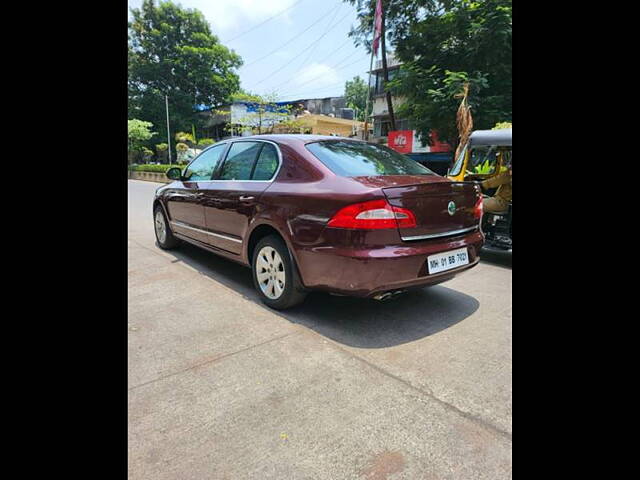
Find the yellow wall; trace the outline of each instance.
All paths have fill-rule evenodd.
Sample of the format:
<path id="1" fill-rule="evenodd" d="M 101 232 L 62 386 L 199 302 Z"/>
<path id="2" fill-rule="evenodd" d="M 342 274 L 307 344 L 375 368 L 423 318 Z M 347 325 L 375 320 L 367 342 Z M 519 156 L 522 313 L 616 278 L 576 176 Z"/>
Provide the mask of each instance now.
<path id="1" fill-rule="evenodd" d="M 312 126 L 312 134 L 324 135 L 335 134 L 342 136 L 347 136 L 351 135 L 353 130 L 351 125 L 343 125 L 322 121 L 318 121 L 315 126 Z"/>
<path id="2" fill-rule="evenodd" d="M 348 137 L 352 135 L 354 123 L 361 131 L 364 127 L 364 122 L 353 121 L 321 115 L 304 115 L 296 118 L 295 121 L 301 125 L 303 130 L 311 129 L 311 134 L 322 135 L 331 135 L 331 134 Z M 277 124 L 274 129 L 274 133 L 279 131 Z"/>
<path id="3" fill-rule="evenodd" d="M 350 136 L 353 131 L 353 124 L 362 128 L 364 124 L 360 122 L 325 116 L 323 115 L 309 115 L 298 117 L 297 120 L 307 127 L 311 128 L 313 134 L 322 135 L 327 135 L 334 134 L 342 136 Z"/>

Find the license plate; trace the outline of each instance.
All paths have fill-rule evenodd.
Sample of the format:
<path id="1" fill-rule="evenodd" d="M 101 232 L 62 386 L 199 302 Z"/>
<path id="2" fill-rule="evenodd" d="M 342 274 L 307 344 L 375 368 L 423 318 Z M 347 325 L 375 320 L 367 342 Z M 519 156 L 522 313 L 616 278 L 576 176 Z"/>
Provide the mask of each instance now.
<path id="1" fill-rule="evenodd" d="M 427 265 L 429 274 L 437 273 L 455 268 L 469 263 L 467 248 L 462 248 L 453 250 L 429 256 L 427 259 Z"/>

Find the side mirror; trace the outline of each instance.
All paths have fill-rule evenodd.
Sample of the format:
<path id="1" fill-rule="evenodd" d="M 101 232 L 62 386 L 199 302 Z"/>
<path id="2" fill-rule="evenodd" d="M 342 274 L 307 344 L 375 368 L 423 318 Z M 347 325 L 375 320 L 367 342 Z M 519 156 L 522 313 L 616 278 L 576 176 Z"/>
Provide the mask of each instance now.
<path id="1" fill-rule="evenodd" d="M 177 167 L 172 167 L 166 171 L 166 175 L 168 179 L 175 180 L 180 180 L 181 178 L 181 169 Z"/>

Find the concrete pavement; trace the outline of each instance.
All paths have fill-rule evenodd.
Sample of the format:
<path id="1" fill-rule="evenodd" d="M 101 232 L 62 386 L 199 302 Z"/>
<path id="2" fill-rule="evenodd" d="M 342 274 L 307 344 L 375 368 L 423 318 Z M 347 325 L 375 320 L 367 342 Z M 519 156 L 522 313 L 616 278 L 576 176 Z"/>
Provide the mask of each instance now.
<path id="1" fill-rule="evenodd" d="M 253 290 L 250 270 L 189 245 L 168 253 L 155 246 L 151 209 L 153 192 L 160 184 L 129 180 L 129 478 L 190 479 L 282 478 L 301 479 L 502 479 L 511 477 L 511 280 L 510 257 L 495 256 L 450 282 L 406 295 L 387 303 L 312 293 L 304 304 L 284 313 L 264 308 Z"/>

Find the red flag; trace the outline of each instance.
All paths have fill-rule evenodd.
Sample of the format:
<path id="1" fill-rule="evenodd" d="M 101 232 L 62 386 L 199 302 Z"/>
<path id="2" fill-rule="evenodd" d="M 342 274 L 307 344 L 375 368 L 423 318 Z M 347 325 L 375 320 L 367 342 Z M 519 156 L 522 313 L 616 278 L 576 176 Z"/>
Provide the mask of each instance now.
<path id="1" fill-rule="evenodd" d="M 377 52 L 382 30 L 382 0 L 377 0 L 374 19 L 374 26 L 373 49 L 374 55 L 377 56 Z"/>

